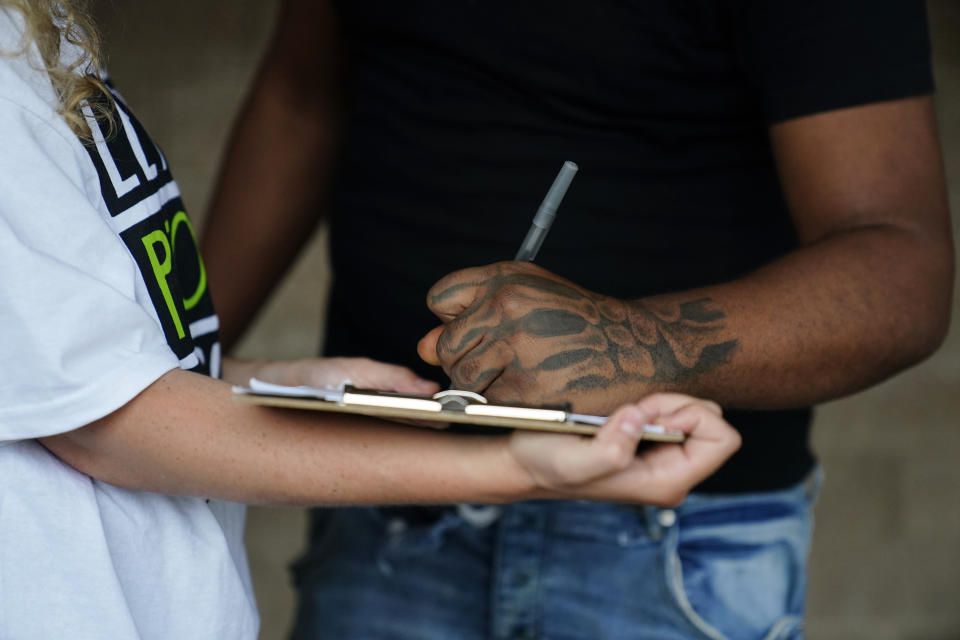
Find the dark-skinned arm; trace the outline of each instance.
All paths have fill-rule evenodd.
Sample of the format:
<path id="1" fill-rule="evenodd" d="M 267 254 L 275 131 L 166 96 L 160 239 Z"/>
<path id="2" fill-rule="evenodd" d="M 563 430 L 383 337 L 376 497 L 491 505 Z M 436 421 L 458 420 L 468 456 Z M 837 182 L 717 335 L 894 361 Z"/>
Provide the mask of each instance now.
<path id="1" fill-rule="evenodd" d="M 308 239 L 319 220 L 321 203 L 338 136 L 338 50 L 335 18 L 328 1 L 286 0 L 282 5 L 274 35 L 232 134 L 201 240 L 201 250 L 220 319 L 220 336 L 225 348 L 231 348 Z"/>
<path id="2" fill-rule="evenodd" d="M 428 304 L 444 323 L 421 340 L 420 353 L 426 360 L 443 365 L 456 387 L 483 392 L 495 400 L 537 403 L 571 400 L 579 411 L 606 412 L 624 400 L 656 390 L 673 390 L 711 398 L 730 408 L 789 408 L 820 402 L 865 388 L 927 357 L 941 342 L 948 327 L 953 277 L 953 252 L 945 185 L 931 98 L 918 97 L 821 113 L 772 125 L 770 137 L 785 195 L 801 243 L 798 249 L 740 279 L 723 284 L 627 302 L 593 293 L 532 264 L 510 262 L 459 271 L 442 279 L 429 291 Z"/>

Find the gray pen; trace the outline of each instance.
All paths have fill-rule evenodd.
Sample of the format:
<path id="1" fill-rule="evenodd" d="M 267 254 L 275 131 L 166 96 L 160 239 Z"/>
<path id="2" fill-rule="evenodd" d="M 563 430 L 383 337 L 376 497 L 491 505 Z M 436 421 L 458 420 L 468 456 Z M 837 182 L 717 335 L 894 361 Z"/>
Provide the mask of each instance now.
<path id="1" fill-rule="evenodd" d="M 561 169 L 536 213 L 531 226 L 522 244 L 515 257 L 516 261 L 533 261 L 537 254 L 554 220 L 558 208 L 574 176 L 578 170 L 578 165 L 570 161 L 565 161 Z"/>

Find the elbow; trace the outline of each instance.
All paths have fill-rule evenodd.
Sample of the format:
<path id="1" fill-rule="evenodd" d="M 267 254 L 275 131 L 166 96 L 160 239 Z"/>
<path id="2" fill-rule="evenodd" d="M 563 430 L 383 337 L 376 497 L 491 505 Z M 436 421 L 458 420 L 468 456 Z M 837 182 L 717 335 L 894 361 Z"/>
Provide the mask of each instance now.
<path id="1" fill-rule="evenodd" d="M 946 307 L 943 311 L 933 314 L 916 324 L 913 328 L 912 348 L 907 355 L 908 359 L 907 366 L 911 366 L 925 360 L 934 354 L 942 345 L 948 333 L 951 316 L 949 305 L 945 305 Z"/>
<path id="2" fill-rule="evenodd" d="M 80 473 L 102 482 L 130 490 L 144 490 L 148 488 L 135 481 L 137 476 L 131 473 L 113 457 L 100 452 L 98 448 L 92 445 L 91 439 L 95 434 L 89 433 L 96 430 L 98 425 L 95 423 L 66 433 L 38 439 L 40 443 L 57 458 Z"/>
<path id="3" fill-rule="evenodd" d="M 64 463 L 83 474 L 99 480 L 105 480 L 109 473 L 109 469 L 89 447 L 85 446 L 82 429 L 48 437 L 40 438 L 39 442 L 51 453 Z"/>
<path id="4" fill-rule="evenodd" d="M 925 286 L 919 286 L 914 289 L 916 298 L 909 312 L 904 318 L 904 329 L 902 333 L 904 337 L 902 355 L 906 361 L 904 366 L 911 366 L 925 360 L 937 351 L 943 343 L 950 328 L 953 299 L 954 271 L 952 250 L 940 260 L 936 268 L 925 274 L 924 281 Z"/>
<path id="5" fill-rule="evenodd" d="M 953 303 L 953 294 L 955 278 L 955 257 L 952 243 L 948 237 L 947 242 L 943 243 L 942 248 L 937 254 L 930 279 L 933 284 L 930 299 L 927 316 L 922 337 L 917 354 L 920 360 L 925 359 L 937 351 L 944 341 L 950 328 Z"/>

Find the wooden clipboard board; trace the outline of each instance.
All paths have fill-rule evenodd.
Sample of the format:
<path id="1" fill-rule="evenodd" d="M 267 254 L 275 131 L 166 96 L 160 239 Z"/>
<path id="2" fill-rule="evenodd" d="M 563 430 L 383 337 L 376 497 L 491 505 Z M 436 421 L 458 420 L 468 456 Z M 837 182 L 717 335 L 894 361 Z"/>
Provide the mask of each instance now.
<path id="1" fill-rule="evenodd" d="M 491 404 L 481 395 L 466 391 L 448 390 L 429 396 L 402 394 L 378 390 L 360 389 L 347 385 L 340 389 L 320 389 L 305 387 L 285 387 L 252 380 L 250 387 L 234 387 L 233 400 L 262 406 L 352 414 L 388 419 L 421 420 L 586 435 L 594 435 L 606 417 L 575 414 L 565 408 L 547 407 L 531 407 Z M 657 425 L 645 425 L 642 440 L 661 442 L 682 442 L 685 436 L 682 432 L 667 430 Z"/>

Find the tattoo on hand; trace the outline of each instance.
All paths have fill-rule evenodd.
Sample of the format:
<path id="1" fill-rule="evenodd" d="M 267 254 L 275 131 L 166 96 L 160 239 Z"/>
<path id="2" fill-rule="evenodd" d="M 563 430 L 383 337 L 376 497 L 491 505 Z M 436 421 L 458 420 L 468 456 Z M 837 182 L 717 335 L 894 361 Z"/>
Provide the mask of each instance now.
<path id="1" fill-rule="evenodd" d="M 457 284 L 431 297 L 431 304 L 449 297 L 462 287 L 482 285 L 481 293 L 456 321 L 469 330 L 443 332 L 437 347 L 448 361 L 457 361 L 452 376 L 457 387 L 483 389 L 504 372 L 532 381 L 545 375 L 561 374 L 565 384 L 557 393 L 600 389 L 629 382 L 674 383 L 705 373 L 730 360 L 738 345 L 738 339 L 719 340 L 727 316 L 706 297 L 668 305 L 624 301 L 590 292 L 546 275 L 505 270 L 482 283 Z M 546 339 L 556 341 L 546 350 L 552 354 L 539 361 L 531 362 L 521 346 Z M 509 364 L 490 369 L 482 363 L 491 361 L 484 355 L 497 349 L 495 361 Z"/>

